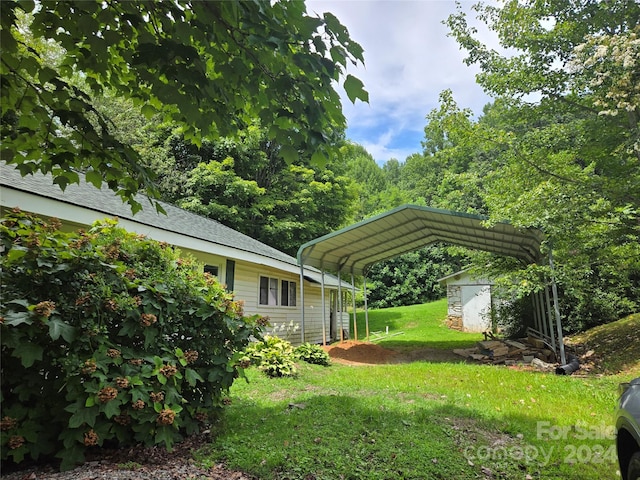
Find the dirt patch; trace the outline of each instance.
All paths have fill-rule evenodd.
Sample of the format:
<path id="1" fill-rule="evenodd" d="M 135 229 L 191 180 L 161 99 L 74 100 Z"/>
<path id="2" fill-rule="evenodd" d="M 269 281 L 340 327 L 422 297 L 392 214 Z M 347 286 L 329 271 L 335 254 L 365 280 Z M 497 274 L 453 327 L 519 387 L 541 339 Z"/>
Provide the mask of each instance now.
<path id="1" fill-rule="evenodd" d="M 372 343 L 349 340 L 343 342 L 330 345 L 323 347 L 333 361 L 340 363 L 354 365 L 369 365 L 395 363 L 393 360 L 397 354 L 393 351 Z"/>
<path id="2" fill-rule="evenodd" d="M 341 343 L 337 343 L 323 347 L 327 352 L 333 361 L 344 364 L 353 365 L 372 365 L 405 363 L 417 361 L 446 362 L 462 362 L 461 358 L 449 350 L 426 348 L 405 351 L 388 349 L 374 343 L 350 340 Z"/>

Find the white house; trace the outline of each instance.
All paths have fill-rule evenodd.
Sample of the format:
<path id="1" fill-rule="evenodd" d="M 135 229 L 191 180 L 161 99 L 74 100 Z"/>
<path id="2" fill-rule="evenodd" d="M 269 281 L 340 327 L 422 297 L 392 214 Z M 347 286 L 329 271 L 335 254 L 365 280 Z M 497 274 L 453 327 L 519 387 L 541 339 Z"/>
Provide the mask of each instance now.
<path id="1" fill-rule="evenodd" d="M 495 300 L 492 294 L 492 283 L 485 278 L 474 278 L 466 269 L 442 278 L 437 281 L 447 287 L 448 312 L 448 322 L 451 328 L 469 332 L 484 332 L 492 329 L 491 313 Z"/>
<path id="2" fill-rule="evenodd" d="M 338 278 L 311 267 L 300 268 L 295 258 L 212 220 L 161 202 L 166 214 L 159 214 L 145 197 L 140 196 L 136 199 L 145 207 L 133 216 L 128 205 L 107 188 L 99 189 L 84 182 L 67 186 L 64 192 L 52 182 L 51 176 L 36 174 L 23 177 L 11 166 L 0 164 L 0 209 L 17 207 L 40 216 L 58 218 L 67 229 L 85 228 L 97 220 L 115 216 L 123 228 L 175 246 L 195 257 L 205 265 L 204 269 L 214 275 L 234 293 L 237 300 L 243 300 L 245 315 L 258 314 L 269 317 L 272 323 L 280 326 L 284 323 L 298 325 L 296 332 L 279 331 L 280 336 L 286 336 L 294 343 L 308 342 L 319 343 L 340 337 L 339 328 L 349 329 L 348 314 L 342 315 L 346 320 L 341 322 L 337 314 Z M 304 281 L 304 321 L 302 314 L 300 281 Z M 341 287 L 346 290 L 352 286 L 344 281 Z"/>

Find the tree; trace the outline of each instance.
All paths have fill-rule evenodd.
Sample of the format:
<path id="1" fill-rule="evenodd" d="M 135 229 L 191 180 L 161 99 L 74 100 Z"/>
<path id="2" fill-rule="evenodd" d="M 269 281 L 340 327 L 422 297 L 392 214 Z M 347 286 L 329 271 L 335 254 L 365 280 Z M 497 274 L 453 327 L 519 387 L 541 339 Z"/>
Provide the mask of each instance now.
<path id="1" fill-rule="evenodd" d="M 358 222 L 368 217 L 396 207 L 411 201 L 394 180 L 400 175 L 401 168 L 397 160 L 391 160 L 388 167 L 380 167 L 371 154 L 367 152 L 365 148 L 357 144 L 348 142 L 340 148 L 340 154 L 346 169 L 346 175 L 354 181 L 356 199 L 353 214 L 352 221 Z"/>
<path id="2" fill-rule="evenodd" d="M 268 137 L 282 145 L 280 154 L 291 164 L 301 151 L 320 164 L 330 155 L 334 132 L 344 129 L 345 121 L 334 83 L 341 80 L 350 100 L 369 100 L 360 80 L 345 72 L 348 65 L 363 62 L 362 48 L 351 39 L 345 27 L 330 12 L 318 17 L 307 15 L 305 3 L 293 0 L 277 2 L 259 1 L 204 2 L 184 0 L 156 2 L 110 2 L 86 1 L 4 2 L 1 20 L 2 56 L 0 71 L 2 119 L 2 158 L 25 174 L 37 171 L 50 172 L 62 189 L 81 175 L 98 187 L 104 182 L 136 210 L 142 207 L 133 197 L 141 188 L 154 195 L 153 173 L 141 163 L 139 153 L 113 136 L 109 119 L 96 108 L 92 99 L 110 89 L 117 96 L 131 99 L 145 116 L 160 115 L 164 120 L 179 125 L 186 140 L 199 145 L 203 137 L 231 136 L 257 118 L 269 126 Z M 56 44 L 64 51 L 58 65 L 48 64 L 40 45 Z M 33 15 L 28 36 L 20 19 L 25 12 Z"/>
<path id="3" fill-rule="evenodd" d="M 437 280 L 460 269 L 462 265 L 460 261 L 449 254 L 446 248 L 440 245 L 431 245 L 426 247 L 374 265 L 368 275 L 370 282 L 370 291 L 368 295 L 369 305 L 373 308 L 382 308 L 423 303 L 436 300 L 446 295 L 446 289 L 438 284 Z"/>
<path id="4" fill-rule="evenodd" d="M 266 130 L 253 124 L 235 138 L 220 138 L 211 142 L 205 140 L 201 148 L 186 144 L 180 138 L 174 137 L 170 140 L 170 155 L 175 165 L 162 175 L 185 178 L 184 186 L 172 191 L 172 201 L 183 208 L 211 218 L 289 254 L 294 255 L 300 244 L 341 227 L 349 215 L 353 196 L 351 183 L 348 178 L 333 171 L 334 162 L 328 162 L 323 168 L 301 158 L 290 165 L 280 155 L 281 146 L 268 139 Z"/>
<path id="5" fill-rule="evenodd" d="M 492 172 L 486 176 L 483 198 L 493 220 L 508 219 L 518 226 L 543 228 L 550 241 L 545 248 L 554 250 L 558 266 L 557 276 L 564 296 L 561 303 L 568 325 L 577 329 L 614 319 L 637 308 L 640 295 L 640 195 L 640 151 L 638 147 L 638 120 L 640 105 L 637 89 L 639 49 L 637 42 L 640 6 L 632 1 L 583 2 L 579 1 L 519 2 L 510 0 L 500 6 L 481 4 L 475 6 L 479 19 L 495 32 L 507 54 L 489 49 L 479 41 L 461 12 L 448 19 L 452 34 L 468 52 L 467 62 L 480 64 L 478 82 L 498 99 L 479 121 L 474 139 L 492 146 Z M 535 288 L 541 288 L 545 279 L 541 275 Z M 521 278 L 526 278 L 530 271 L 522 269 Z"/>
<path id="6" fill-rule="evenodd" d="M 483 180 L 487 172 L 491 168 L 487 153 L 487 141 L 479 141 L 478 124 L 472 120 L 472 112 L 467 109 L 461 109 L 456 103 L 450 90 L 445 90 L 440 95 L 440 106 L 427 114 L 427 124 L 424 129 L 423 154 L 414 154 L 408 157 L 402 170 L 401 181 L 402 188 L 406 189 L 411 197 L 424 204 L 433 207 L 478 214 L 486 214 L 486 208 L 482 199 Z"/>

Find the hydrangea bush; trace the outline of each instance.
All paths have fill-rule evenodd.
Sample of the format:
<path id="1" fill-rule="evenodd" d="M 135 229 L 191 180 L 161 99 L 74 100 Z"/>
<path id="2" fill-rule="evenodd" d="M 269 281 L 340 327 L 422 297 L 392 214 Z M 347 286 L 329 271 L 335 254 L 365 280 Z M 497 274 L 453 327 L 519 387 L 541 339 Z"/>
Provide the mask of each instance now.
<path id="1" fill-rule="evenodd" d="M 262 318 L 244 318 L 241 305 L 213 277 L 203 273 L 197 262 L 181 257 L 173 247 L 122 230 L 113 219 L 97 223 L 87 232 L 64 233 L 55 219 L 49 222 L 15 211 L 7 213 L 0 226 L 2 278 L 0 308 L 1 358 L 1 397 L 0 446 L 3 462 L 54 455 L 62 459 L 61 469 L 70 468 L 82 460 L 87 449 L 108 444 L 172 445 L 186 434 L 198 433 L 217 413 L 240 369 L 237 360 L 251 338 L 260 336 Z"/>

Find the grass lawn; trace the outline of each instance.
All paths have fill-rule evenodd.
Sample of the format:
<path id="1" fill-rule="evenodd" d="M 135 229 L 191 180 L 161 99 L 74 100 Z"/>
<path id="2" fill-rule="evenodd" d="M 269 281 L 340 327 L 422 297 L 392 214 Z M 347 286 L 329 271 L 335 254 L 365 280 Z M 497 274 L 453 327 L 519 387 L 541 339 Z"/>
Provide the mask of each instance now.
<path id="1" fill-rule="evenodd" d="M 231 401 L 210 447 L 200 452 L 198 458 L 205 464 L 224 462 L 230 467 L 262 479 L 508 479 L 618 479 L 612 429 L 618 383 L 640 375 L 640 362 L 623 374 L 596 377 L 558 376 L 495 366 L 421 361 L 406 364 L 355 366 L 336 364 L 326 367 L 301 364 L 298 378 L 269 379 L 253 368 L 248 371 L 249 384 L 239 379 L 232 388 Z M 451 331 L 442 325 L 446 312 L 446 303 L 436 302 L 426 305 L 370 311 L 371 331 L 384 331 L 389 324 L 390 336 L 377 342 L 387 348 L 457 348 L 476 343 L 478 335 Z"/>

